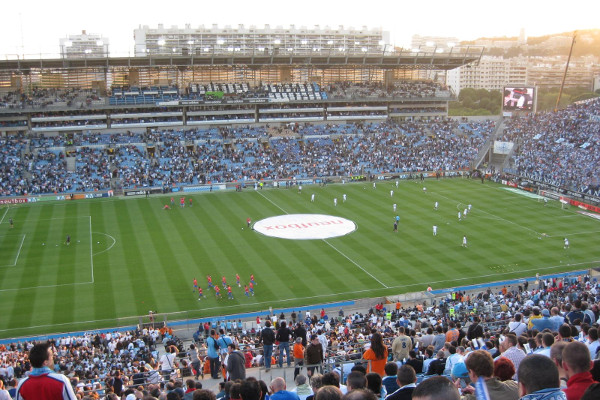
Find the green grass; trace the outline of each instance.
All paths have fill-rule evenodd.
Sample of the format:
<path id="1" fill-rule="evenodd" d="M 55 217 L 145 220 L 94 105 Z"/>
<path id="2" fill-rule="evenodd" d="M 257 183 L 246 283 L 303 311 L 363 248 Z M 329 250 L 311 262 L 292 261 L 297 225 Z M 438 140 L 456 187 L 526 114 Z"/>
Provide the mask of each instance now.
<path id="1" fill-rule="evenodd" d="M 427 194 L 416 181 L 402 181 L 398 190 L 392 182 L 379 182 L 375 191 L 369 183 L 305 187 L 301 195 L 294 189 L 247 190 L 241 193 L 225 192 L 194 194 L 194 208 L 162 210 L 169 197 L 100 199 L 30 204 L 0 210 L 0 303 L 4 307 L 0 321 L 0 338 L 134 324 L 150 310 L 173 314 L 170 319 L 194 318 L 301 305 L 425 290 L 429 286 L 442 288 L 587 268 L 600 263 L 596 239 L 600 230 L 600 221 L 578 214 L 575 208 L 564 210 L 553 200 L 545 207 L 536 200 L 510 192 L 495 184 L 459 179 L 426 182 Z M 358 229 L 349 235 L 325 240 L 290 240 L 271 238 L 244 228 L 247 216 L 255 220 L 287 213 L 319 213 L 341 216 L 356 222 Z M 199 302 L 191 284 L 194 277 L 206 288 L 206 274 L 211 274 L 216 284 L 224 274 L 231 284 L 237 272 L 245 282 L 254 273 L 257 283 L 255 297 L 247 298 L 239 287 L 234 287 L 235 300 L 215 299 L 212 291 L 205 290 L 206 299 Z M 398 233 L 393 233 L 393 203 L 397 203 L 401 220 Z M 466 221 L 458 222 L 456 213 L 470 203 L 474 206 Z M 571 249 L 563 250 L 563 237 L 570 237 Z M 461 248 L 463 234 L 468 236 L 469 248 Z M 438 237 L 432 237 L 432 225 L 438 225 Z M 71 246 L 64 245 L 67 233 L 71 236 Z M 316 203 L 310 203 L 310 193 L 316 193 Z M 440 204 L 438 212 L 432 209 L 436 199 Z M 341 202 L 343 192 L 349 197 L 346 203 Z M 10 229 L 8 219 L 14 219 L 15 227 Z M 334 209 L 333 197 L 341 200 Z M 396 191 L 392 200 L 388 190 Z"/>

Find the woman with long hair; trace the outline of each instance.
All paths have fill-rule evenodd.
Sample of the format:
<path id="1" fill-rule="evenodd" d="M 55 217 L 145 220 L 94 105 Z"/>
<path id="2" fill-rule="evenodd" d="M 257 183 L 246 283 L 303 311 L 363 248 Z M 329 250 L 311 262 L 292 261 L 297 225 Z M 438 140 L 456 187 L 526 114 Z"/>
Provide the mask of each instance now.
<path id="1" fill-rule="evenodd" d="M 373 372 L 377 373 L 381 376 L 385 375 L 384 374 L 384 368 L 387 361 L 388 355 L 388 351 L 387 347 L 383 342 L 383 338 L 381 334 L 376 332 L 371 335 L 371 344 L 369 348 L 363 354 L 363 359 L 370 362 L 366 372 Z"/>

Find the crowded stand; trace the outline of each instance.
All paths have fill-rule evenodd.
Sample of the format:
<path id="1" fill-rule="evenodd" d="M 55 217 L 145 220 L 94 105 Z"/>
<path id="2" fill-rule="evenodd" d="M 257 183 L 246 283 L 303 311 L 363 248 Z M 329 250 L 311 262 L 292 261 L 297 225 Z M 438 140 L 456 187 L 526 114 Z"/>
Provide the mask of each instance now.
<path id="1" fill-rule="evenodd" d="M 17 92 L 8 92 L 0 95 L 0 109 L 31 109 L 70 108 L 88 108 L 100 105 L 104 105 L 105 101 L 96 90 L 68 88 L 70 89 L 58 88 L 43 89 L 39 88 L 33 88 L 30 94 L 24 94 Z"/>
<path id="2" fill-rule="evenodd" d="M 53 370 L 45 371 L 65 375 L 77 398 L 116 399 L 110 393 L 127 398 L 184 398 L 168 397 L 168 393 L 188 390 L 214 386 L 214 380 L 245 379 L 247 374 L 262 372 L 258 377 L 268 379 L 270 369 L 280 370 L 289 387 L 293 385 L 310 395 L 319 379 L 334 379 L 329 383 L 343 392 L 357 390 L 357 371 L 369 382 L 369 373 L 378 374 L 377 384 L 371 387 L 377 398 L 390 400 L 399 386 L 417 387 L 431 379 L 441 382 L 439 375 L 456 384 L 456 398 L 472 399 L 482 387 L 475 384 L 478 376 L 484 376 L 488 390 L 501 387 L 506 399 L 518 399 L 517 381 L 525 385 L 529 378 L 526 366 L 542 357 L 559 367 L 555 370 L 544 370 L 543 374 L 557 377 L 552 386 L 544 389 L 564 390 L 567 396 L 554 398 L 578 399 L 600 376 L 598 328 L 600 293 L 597 280 L 587 275 L 573 275 L 562 277 L 540 277 L 511 286 L 501 286 L 479 290 L 460 290 L 442 295 L 423 298 L 405 305 L 392 298 L 375 302 L 370 309 L 346 313 L 343 309 L 325 309 L 291 313 L 271 312 L 252 320 L 226 319 L 200 323 L 192 341 L 184 343 L 166 323 L 159 328 L 149 323 L 132 331 L 112 331 L 60 336 L 51 340 L 50 347 L 54 360 Z M 28 375 L 37 373 L 29 352 L 46 342 L 27 340 L 1 345 L 0 379 L 13 395 L 17 387 L 25 389 L 23 382 Z M 229 357 L 239 357 L 238 369 L 230 368 Z M 410 378 L 406 383 L 402 379 L 408 371 Z M 483 361 L 489 369 L 480 370 Z"/>
<path id="3" fill-rule="evenodd" d="M 598 177 L 600 173 L 600 155 L 596 148 L 600 143 L 600 101 L 596 99 L 582 104 L 575 104 L 556 112 L 538 113 L 523 117 L 510 119 L 505 122 L 505 128 L 503 136 L 498 140 L 515 142 L 518 147 L 513 157 L 514 173 L 521 176 L 557 186 L 580 192 L 587 193 L 597 192 L 599 184 Z"/>
<path id="4" fill-rule="evenodd" d="M 3 182 L 5 193 L 34 194 L 105 190 L 111 188 L 111 171 L 116 170 L 124 188 L 184 185 L 270 179 L 341 177 L 353 175 L 431 171 L 450 171 L 468 168 L 479 147 L 493 130 L 493 123 L 488 121 L 476 123 L 478 130 L 460 128 L 465 125 L 447 118 L 430 121 L 314 125 L 292 125 L 294 135 L 276 136 L 277 131 L 267 127 L 246 126 L 188 130 L 154 130 L 144 134 L 131 132 L 104 134 L 40 135 L 29 139 L 29 151 L 19 159 L 15 154 L 24 153 L 23 146 L 14 148 L 12 157 L 6 157 L 2 165 L 26 165 L 25 169 L 29 175 L 25 180 L 13 178 L 10 183 Z M 66 171 L 66 148 L 76 148 L 76 168 Z"/>

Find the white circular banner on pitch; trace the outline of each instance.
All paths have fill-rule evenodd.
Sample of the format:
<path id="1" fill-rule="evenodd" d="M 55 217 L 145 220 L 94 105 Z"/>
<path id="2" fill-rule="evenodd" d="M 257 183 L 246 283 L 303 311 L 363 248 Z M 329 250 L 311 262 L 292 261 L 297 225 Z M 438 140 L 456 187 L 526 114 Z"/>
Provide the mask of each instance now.
<path id="1" fill-rule="evenodd" d="M 258 221 L 253 225 L 253 229 L 267 236 L 288 239 L 297 239 L 301 240 L 316 239 L 324 239 L 343 236 L 356 230 L 356 224 L 348 219 L 335 216 L 316 214 L 290 214 L 271 217 Z"/>

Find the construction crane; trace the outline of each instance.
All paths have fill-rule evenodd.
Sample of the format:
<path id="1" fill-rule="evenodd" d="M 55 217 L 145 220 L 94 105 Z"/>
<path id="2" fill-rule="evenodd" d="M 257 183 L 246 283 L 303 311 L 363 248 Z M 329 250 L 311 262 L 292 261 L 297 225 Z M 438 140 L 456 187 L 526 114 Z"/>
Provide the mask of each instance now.
<path id="1" fill-rule="evenodd" d="M 570 61 L 574 45 L 576 41 L 577 31 L 574 31 L 573 34 L 572 41 L 568 58 L 565 68 L 561 85 L 559 92 L 554 110 L 555 112 L 558 110 L 559 104 L 564 86 L 567 74 Z"/>

